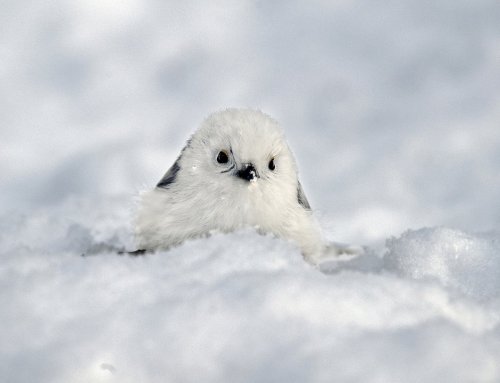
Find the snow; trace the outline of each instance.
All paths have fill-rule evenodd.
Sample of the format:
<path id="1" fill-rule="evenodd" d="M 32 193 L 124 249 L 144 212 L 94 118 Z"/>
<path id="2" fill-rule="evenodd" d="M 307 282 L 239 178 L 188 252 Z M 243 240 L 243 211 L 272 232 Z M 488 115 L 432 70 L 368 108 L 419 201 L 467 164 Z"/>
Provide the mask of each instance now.
<path id="1" fill-rule="evenodd" d="M 23 217 L 15 217 L 10 228 L 4 228 L 1 275 L 2 328 L 1 374 L 5 381 L 89 382 L 233 381 L 414 381 L 437 381 L 494 381 L 499 377 L 500 337 L 500 311 L 497 276 L 500 271 L 497 242 L 449 229 L 439 228 L 409 232 L 397 239 L 390 239 L 383 264 L 369 259 L 378 255 L 368 254 L 356 260 L 344 259 L 323 273 L 303 261 L 298 249 L 291 244 L 249 230 L 192 241 L 170 251 L 142 256 L 119 256 L 114 249 L 127 245 L 127 221 L 118 208 L 125 200 L 111 201 L 97 214 L 85 203 L 73 199 L 57 210 L 42 210 Z"/>
<path id="2" fill-rule="evenodd" d="M 208 4 L 191 1 L 177 3 L 151 0 L 22 2 L 6 1 L 0 15 L 0 299 L 0 380 L 8 382 L 256 382 L 301 381 L 424 382 L 495 382 L 500 380 L 500 177 L 500 38 L 500 4 L 496 1 L 385 1 L 371 4 L 355 1 L 271 2 L 217 0 Z M 188 136 L 207 114 L 227 106 L 260 107 L 283 124 L 300 168 L 301 183 L 329 239 L 367 246 L 364 256 L 329 260 L 316 269 L 305 262 L 293 244 L 249 230 L 192 241 L 170 251 L 136 257 L 116 254 L 119 249 L 134 249 L 131 224 L 137 191 L 153 186 L 175 159 Z"/>
<path id="3" fill-rule="evenodd" d="M 433 229 L 421 229 L 417 231 L 409 231 L 403 234 L 401 238 L 388 240 L 388 246 L 389 250 L 384 259 L 388 269 L 395 271 L 400 275 L 414 279 L 435 279 L 445 286 L 452 288 L 478 299 L 490 299 L 497 298 L 500 291 L 500 234 L 488 234 L 473 235 L 447 228 L 435 228 Z"/>

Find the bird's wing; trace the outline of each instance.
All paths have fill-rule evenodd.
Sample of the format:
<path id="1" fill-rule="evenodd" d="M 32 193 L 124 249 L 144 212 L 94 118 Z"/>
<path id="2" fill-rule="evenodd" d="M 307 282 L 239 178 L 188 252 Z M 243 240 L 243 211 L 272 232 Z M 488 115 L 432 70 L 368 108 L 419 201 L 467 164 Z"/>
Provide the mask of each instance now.
<path id="1" fill-rule="evenodd" d="M 189 139 L 186 144 L 185 146 L 182 150 L 179 156 L 174 163 L 168 170 L 156 186 L 158 187 L 167 189 L 170 185 L 174 183 L 176 179 L 176 176 L 180 169 L 180 161 L 183 154 L 185 150 L 189 147 L 191 143 L 191 139 Z"/>
<path id="2" fill-rule="evenodd" d="M 181 157 L 182 156 L 179 156 L 172 166 L 171 166 L 156 186 L 162 188 L 169 188 L 169 186 L 175 182 L 176 176 L 178 172 L 180 169 L 179 161 Z"/>
<path id="3" fill-rule="evenodd" d="M 297 188 L 297 195 L 298 203 L 302 206 L 307 210 L 311 210 L 311 207 L 304 192 L 301 184 L 299 180 Z"/>

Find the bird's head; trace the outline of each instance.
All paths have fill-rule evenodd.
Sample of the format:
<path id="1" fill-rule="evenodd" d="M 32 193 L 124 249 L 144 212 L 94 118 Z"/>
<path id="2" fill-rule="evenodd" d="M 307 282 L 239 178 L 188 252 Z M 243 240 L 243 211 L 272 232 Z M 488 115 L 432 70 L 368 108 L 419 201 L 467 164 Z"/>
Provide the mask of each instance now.
<path id="1" fill-rule="evenodd" d="M 235 187 L 267 188 L 275 187 L 284 188 L 291 187 L 293 191 L 297 186 L 297 174 L 296 165 L 281 128 L 275 120 L 260 111 L 245 109 L 228 109 L 213 114 L 207 118 L 199 129 L 193 136 L 189 144 L 192 149 L 193 161 L 200 170 L 215 182 L 219 182 L 224 185 L 231 184 Z"/>
<path id="2" fill-rule="evenodd" d="M 259 203 L 266 201 L 268 206 L 286 201 L 299 201 L 304 207 L 309 208 L 308 204 L 298 181 L 296 164 L 280 126 L 274 119 L 259 111 L 248 109 L 228 109 L 210 115 L 193 135 L 175 163 L 159 183 L 159 187 L 170 188 L 176 179 L 186 187 L 192 186 L 191 190 L 199 190 L 209 195 L 217 195 L 222 199 L 247 201 L 245 196 L 250 196 Z"/>

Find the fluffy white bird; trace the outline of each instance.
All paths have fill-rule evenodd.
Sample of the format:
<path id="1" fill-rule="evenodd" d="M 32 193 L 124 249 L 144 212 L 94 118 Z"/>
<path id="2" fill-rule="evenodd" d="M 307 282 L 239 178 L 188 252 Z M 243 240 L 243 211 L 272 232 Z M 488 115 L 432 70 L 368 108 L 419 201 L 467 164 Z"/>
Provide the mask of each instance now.
<path id="1" fill-rule="evenodd" d="M 253 227 L 262 233 L 270 233 L 296 243 L 307 261 L 315 264 L 324 253 L 335 254 L 340 252 L 337 248 L 326 243 L 312 214 L 310 206 L 298 179 L 296 163 L 279 125 L 274 119 L 259 111 L 247 109 L 228 109 L 209 116 L 191 137 L 175 162 L 153 189 L 142 194 L 136 222 L 136 232 L 139 248 L 147 250 L 166 249 L 180 244 L 188 239 L 207 235 L 214 231 L 229 232 L 245 227 Z"/>

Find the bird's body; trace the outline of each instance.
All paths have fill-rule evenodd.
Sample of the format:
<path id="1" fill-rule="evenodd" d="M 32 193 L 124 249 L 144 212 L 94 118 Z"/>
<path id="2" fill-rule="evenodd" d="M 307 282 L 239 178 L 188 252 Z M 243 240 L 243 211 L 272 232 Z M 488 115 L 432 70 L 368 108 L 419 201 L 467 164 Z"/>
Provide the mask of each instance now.
<path id="1" fill-rule="evenodd" d="M 178 245 L 188 239 L 207 235 L 214 231 L 229 232 L 245 227 L 253 227 L 263 233 L 270 233 L 297 243 L 306 259 L 314 263 L 327 247 L 312 213 L 297 176 L 297 167 L 293 156 L 284 138 L 283 132 L 276 121 L 259 111 L 243 109 L 229 109 L 211 115 L 193 135 L 174 164 L 167 172 L 155 188 L 142 194 L 136 224 L 136 231 L 140 249 L 165 249 Z"/>

